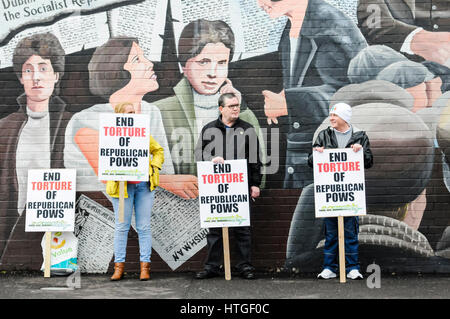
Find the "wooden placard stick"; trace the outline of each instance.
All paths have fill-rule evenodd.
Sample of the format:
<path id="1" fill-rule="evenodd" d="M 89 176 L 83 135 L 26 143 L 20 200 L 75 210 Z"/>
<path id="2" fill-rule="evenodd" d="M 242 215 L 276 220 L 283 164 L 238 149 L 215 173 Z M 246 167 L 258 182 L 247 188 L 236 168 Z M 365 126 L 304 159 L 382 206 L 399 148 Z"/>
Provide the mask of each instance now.
<path id="1" fill-rule="evenodd" d="M 229 239 L 228 227 L 224 227 L 222 228 L 223 240 L 224 260 L 225 274 L 225 279 L 227 280 L 231 280 L 230 258 Z"/>
<path id="2" fill-rule="evenodd" d="M 52 232 L 47 231 L 46 233 L 45 231 L 45 250 L 44 255 L 45 253 L 44 264 L 44 278 L 50 278 L 51 258 L 51 246 Z"/>
<path id="3" fill-rule="evenodd" d="M 346 281 L 346 274 L 345 253 L 345 242 L 344 221 L 344 217 L 342 216 L 338 216 L 338 226 L 339 254 L 339 261 L 340 279 L 340 283 L 345 283 Z"/>
<path id="4" fill-rule="evenodd" d="M 119 184 L 119 222 L 122 223 L 124 222 L 124 191 L 125 183 L 124 181 L 120 181 Z"/>

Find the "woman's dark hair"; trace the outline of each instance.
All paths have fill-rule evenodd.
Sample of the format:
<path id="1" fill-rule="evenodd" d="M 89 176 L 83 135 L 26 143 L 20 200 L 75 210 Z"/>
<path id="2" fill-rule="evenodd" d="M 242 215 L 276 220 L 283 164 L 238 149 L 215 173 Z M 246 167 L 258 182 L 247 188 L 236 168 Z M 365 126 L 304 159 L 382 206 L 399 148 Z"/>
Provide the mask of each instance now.
<path id="1" fill-rule="evenodd" d="M 110 38 L 105 44 L 96 49 L 88 65 L 89 75 L 89 87 L 92 94 L 103 97 L 104 99 L 108 100 L 110 95 L 126 85 L 129 81 L 131 77 L 130 73 L 123 68 L 128 59 L 133 43 L 139 44 L 138 39 L 136 38 L 124 37 Z"/>

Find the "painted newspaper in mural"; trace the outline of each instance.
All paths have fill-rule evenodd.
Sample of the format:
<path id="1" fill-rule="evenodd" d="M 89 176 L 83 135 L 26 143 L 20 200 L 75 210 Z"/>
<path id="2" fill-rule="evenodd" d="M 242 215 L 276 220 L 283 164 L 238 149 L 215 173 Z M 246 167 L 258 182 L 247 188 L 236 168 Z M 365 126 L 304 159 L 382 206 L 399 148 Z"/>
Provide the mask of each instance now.
<path id="1" fill-rule="evenodd" d="M 0 19 L 3 27 L 0 34 L 0 89 L 2 94 L 0 153 L 0 268 L 38 269 L 41 261 L 33 262 L 28 247 L 35 247 L 39 255 L 40 235 L 24 233 L 27 169 L 58 168 L 77 168 L 77 192 L 85 206 L 77 210 L 78 219 L 113 209 L 104 183 L 98 180 L 98 125 L 100 113 L 112 113 L 119 102 L 130 102 L 138 113 L 149 115 L 152 135 L 163 148 L 165 161 L 160 172 L 160 186 L 156 194 L 152 225 L 155 252 L 172 269 L 190 269 L 206 244 L 206 233 L 200 228 L 197 176 L 194 149 L 203 126 L 218 118 L 218 98 L 222 93 L 233 92 L 239 97 L 241 108 L 240 118 L 255 126 L 263 152 L 264 178 L 262 197 L 252 204 L 252 214 L 255 252 L 260 268 L 280 267 L 305 269 L 318 267 L 323 243 L 323 221 L 314 217 L 313 173 L 307 162 L 316 133 L 326 127 L 329 108 L 340 101 L 353 106 L 352 126 L 365 131 L 370 138 L 375 166 L 366 172 L 367 215 L 359 219 L 361 263 L 377 261 L 390 267 L 405 267 L 401 258 L 415 258 L 409 269 L 428 271 L 450 271 L 450 92 L 450 1 L 378 0 L 229 0 L 225 1 L 143 0 L 61 1 L 39 0 L 27 1 L 5 0 L 0 3 Z M 282 237 L 283 252 L 275 251 L 273 259 L 265 259 L 259 239 L 279 245 Z M 108 253 L 93 263 L 90 272 L 106 272 L 111 261 Z M 263 197 L 284 200 L 277 207 Z"/>

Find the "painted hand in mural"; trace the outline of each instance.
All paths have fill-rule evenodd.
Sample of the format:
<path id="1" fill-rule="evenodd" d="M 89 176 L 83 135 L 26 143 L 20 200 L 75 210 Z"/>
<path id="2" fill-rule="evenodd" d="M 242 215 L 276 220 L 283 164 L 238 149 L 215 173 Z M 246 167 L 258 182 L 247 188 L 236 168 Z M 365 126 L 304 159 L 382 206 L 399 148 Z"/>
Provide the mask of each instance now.
<path id="1" fill-rule="evenodd" d="M 428 99 L 428 107 L 431 107 L 436 100 L 442 95 L 441 87 L 443 83 L 441 77 L 437 77 L 429 81 L 425 82 L 426 86 L 426 90 Z"/>
<path id="2" fill-rule="evenodd" d="M 426 60 L 436 62 L 446 66 L 450 68 L 450 32 L 431 32 L 424 30 L 422 30 L 415 35 L 412 40 L 411 44 L 411 48 L 414 53 L 421 56 Z"/>
<path id="3" fill-rule="evenodd" d="M 437 77 L 431 80 L 418 84 L 420 85 L 405 89 L 414 97 L 414 107 L 410 110 L 414 113 L 422 109 L 432 107 L 434 102 L 442 95 L 441 87 L 442 85 L 442 81 L 440 77 Z"/>
<path id="4" fill-rule="evenodd" d="M 186 175 L 180 174 L 178 175 L 160 175 L 160 181 L 159 186 L 185 199 L 193 199 L 197 198 L 199 194 L 198 191 L 198 181 L 196 176 L 192 175 Z"/>
<path id="5" fill-rule="evenodd" d="M 241 94 L 233 85 L 231 81 L 231 80 L 227 79 L 229 78 L 225 79 L 225 81 L 226 84 L 221 87 L 220 92 L 221 94 L 230 93 L 234 93 L 237 97 L 239 101 L 239 105 L 240 105 L 242 100 L 241 95 Z"/>
<path id="6" fill-rule="evenodd" d="M 268 123 L 270 126 L 272 123 L 278 124 L 277 117 L 288 115 L 287 107 L 284 90 L 277 94 L 268 90 L 264 90 L 262 93 L 265 99 L 265 103 L 264 108 Z"/>

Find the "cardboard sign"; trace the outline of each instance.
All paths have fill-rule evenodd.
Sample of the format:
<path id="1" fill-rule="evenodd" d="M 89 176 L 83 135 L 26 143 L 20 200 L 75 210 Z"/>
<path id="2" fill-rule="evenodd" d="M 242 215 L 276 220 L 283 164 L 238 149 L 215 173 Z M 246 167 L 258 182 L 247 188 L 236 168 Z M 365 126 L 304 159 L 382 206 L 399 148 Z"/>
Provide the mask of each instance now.
<path id="1" fill-rule="evenodd" d="M 205 228 L 250 226 L 249 194 L 248 189 L 247 164 L 247 160 L 231 160 L 221 164 L 215 164 L 211 161 L 205 162 L 197 162 L 201 227 Z"/>
<path id="2" fill-rule="evenodd" d="M 26 212 L 26 221 L 25 232 L 43 232 L 74 231 L 75 215 L 76 177 L 76 169 L 40 169 L 38 170 L 28 170 L 28 177 L 27 199 Z"/>
<path id="3" fill-rule="evenodd" d="M 130 181 L 149 181 L 149 158 L 150 130 L 149 126 L 150 120 L 148 115 L 140 114 L 117 114 L 105 113 L 100 115 L 99 150 L 99 167 L 98 176 L 99 180 Z"/>
<path id="4" fill-rule="evenodd" d="M 363 149 L 356 153 L 351 149 L 325 149 L 323 153 L 313 151 L 314 163 L 314 184 L 315 206 L 315 214 L 317 218 L 326 217 L 349 216 L 357 216 L 366 214 L 365 184 L 364 170 Z"/>

